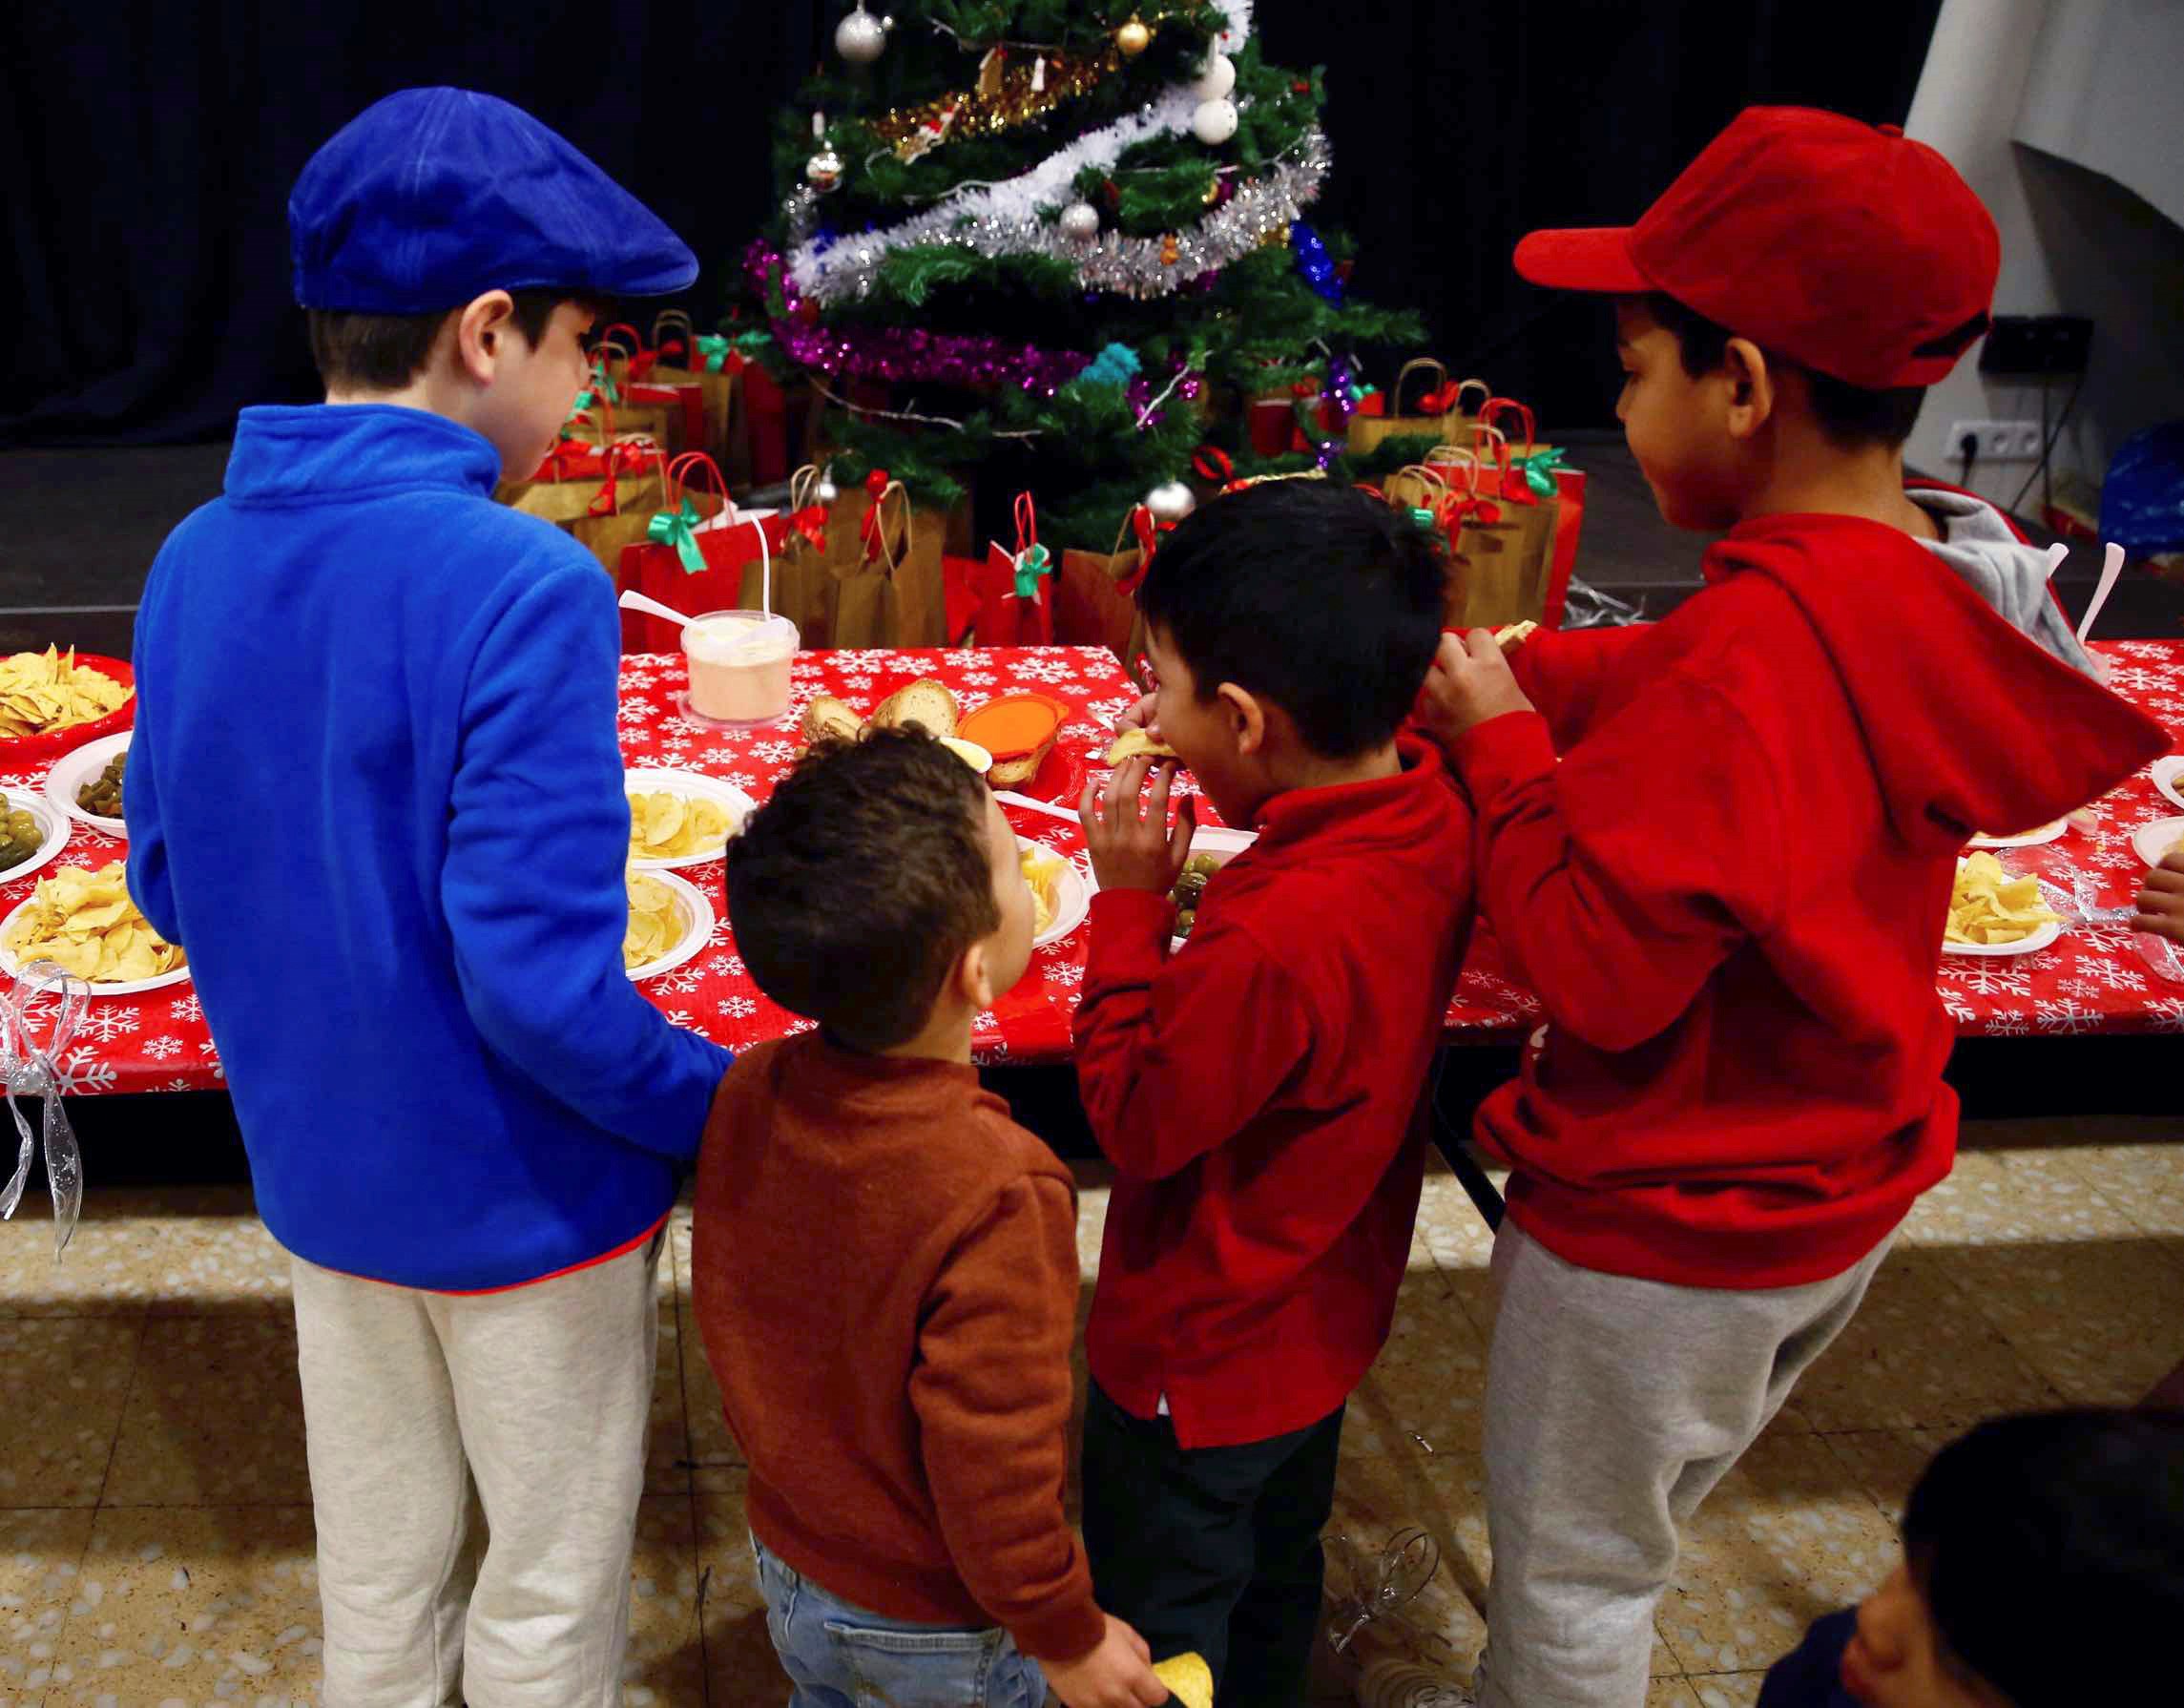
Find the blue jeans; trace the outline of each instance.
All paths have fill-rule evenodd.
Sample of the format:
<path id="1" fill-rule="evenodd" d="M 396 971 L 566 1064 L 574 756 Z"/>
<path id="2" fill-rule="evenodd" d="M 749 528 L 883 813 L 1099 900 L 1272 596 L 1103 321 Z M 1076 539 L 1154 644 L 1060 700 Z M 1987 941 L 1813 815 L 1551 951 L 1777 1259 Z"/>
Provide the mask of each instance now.
<path id="1" fill-rule="evenodd" d="M 1047 1698 L 1047 1685 L 1036 1663 L 1022 1655 L 1000 1628 L 964 1629 L 885 1618 L 841 1600 L 773 1555 L 753 1538 L 759 1586 L 767 1603 L 769 1635 L 794 1685 L 789 1708 L 1040 1708 Z"/>

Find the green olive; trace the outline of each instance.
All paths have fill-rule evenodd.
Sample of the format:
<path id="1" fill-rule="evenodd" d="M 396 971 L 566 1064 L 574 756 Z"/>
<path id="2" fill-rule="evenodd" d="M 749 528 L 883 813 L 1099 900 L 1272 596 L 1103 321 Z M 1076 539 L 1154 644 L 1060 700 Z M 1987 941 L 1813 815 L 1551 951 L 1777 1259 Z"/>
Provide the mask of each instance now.
<path id="1" fill-rule="evenodd" d="M 1172 934 L 1179 938 L 1189 938 L 1196 924 L 1196 909 L 1185 909 L 1178 912 Z"/>

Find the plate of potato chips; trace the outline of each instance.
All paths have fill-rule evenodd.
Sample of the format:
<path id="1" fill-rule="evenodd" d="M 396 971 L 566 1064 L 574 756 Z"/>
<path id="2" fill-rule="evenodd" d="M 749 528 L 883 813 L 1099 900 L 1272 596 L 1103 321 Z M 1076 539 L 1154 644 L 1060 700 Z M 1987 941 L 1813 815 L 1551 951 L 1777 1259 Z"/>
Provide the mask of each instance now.
<path id="1" fill-rule="evenodd" d="M 31 963 L 49 960 L 86 983 L 94 995 L 135 994 L 179 983 L 191 977 L 182 949 L 160 939 L 128 894 L 124 863 L 115 861 L 96 870 L 65 866 L 39 881 L 33 894 L 0 922 L 0 969 L 12 975 Z"/>
<path id="2" fill-rule="evenodd" d="M 1043 845 L 1021 837 L 1017 838 L 1023 871 L 1034 902 L 1034 948 L 1042 948 L 1062 940 L 1078 928 L 1089 915 L 1091 885 L 1071 861 Z"/>
<path id="3" fill-rule="evenodd" d="M 631 870 L 627 875 L 629 912 L 623 949 L 625 969 L 632 981 L 644 981 L 674 969 L 699 954 L 709 941 L 717 922 L 712 906 L 695 885 L 670 873 Z"/>
<path id="4" fill-rule="evenodd" d="M 88 740 L 133 723 L 135 709 L 134 677 L 130 665 L 120 660 L 50 647 L 43 653 L 20 653 L 0 659 L 0 748 L 17 758 L 58 756 Z"/>
<path id="5" fill-rule="evenodd" d="M 639 871 L 655 871 L 692 866 L 721 859 L 728 841 L 738 834 L 757 804 L 739 789 L 720 780 L 693 773 L 656 768 L 634 768 L 625 772 L 625 791 L 632 816 L 630 864 Z"/>
<path id="6" fill-rule="evenodd" d="M 1958 862 L 1943 946 L 1944 953 L 1971 956 L 2012 956 L 2032 953 L 2052 944 L 2062 932 L 2062 919 L 2047 902 L 2037 877 L 2012 875 L 1991 853 L 1982 851 L 1966 856 Z"/>

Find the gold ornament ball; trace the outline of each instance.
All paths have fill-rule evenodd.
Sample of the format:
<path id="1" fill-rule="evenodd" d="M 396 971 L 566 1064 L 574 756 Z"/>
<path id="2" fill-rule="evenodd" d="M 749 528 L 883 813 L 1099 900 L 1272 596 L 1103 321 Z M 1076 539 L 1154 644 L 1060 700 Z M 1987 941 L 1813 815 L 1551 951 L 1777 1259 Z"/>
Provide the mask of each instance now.
<path id="1" fill-rule="evenodd" d="M 1117 48 L 1126 58 L 1134 58 L 1147 50 L 1152 40 L 1152 31 L 1139 17 L 1134 16 L 1117 30 L 1115 39 Z"/>

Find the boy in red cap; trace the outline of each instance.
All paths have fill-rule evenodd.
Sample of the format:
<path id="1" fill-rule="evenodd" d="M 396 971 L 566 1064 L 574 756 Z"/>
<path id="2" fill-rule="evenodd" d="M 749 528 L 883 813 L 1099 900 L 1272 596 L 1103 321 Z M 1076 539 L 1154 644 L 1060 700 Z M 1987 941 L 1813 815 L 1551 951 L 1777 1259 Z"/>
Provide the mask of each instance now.
<path id="1" fill-rule="evenodd" d="M 2037 825 L 2090 801 L 2168 747 L 2167 735 L 2072 664 L 1986 516 L 1904 491 L 1901 449 L 1922 395 L 1984 330 L 1999 259 L 1992 220 L 1940 155 L 1891 131 L 1804 109 L 1742 114 L 1633 228 L 1528 237 L 1516 265 L 1536 281 L 1616 296 L 1627 439 L 1669 520 L 1728 534 L 1706 553 L 1706 589 L 1660 624 L 1606 635 L 1535 635 L 1509 664 L 1487 634 L 1446 637 L 1421 707 L 1479 812 L 1482 904 L 1511 960 L 1548 1010 L 1517 1081 L 1484 1103 L 1477 1134 L 1513 1166 L 1492 1265 L 1501 1297 L 1489 1375 L 1486 1447 L 1493 1570 L 1479 1699 L 1497 1708 L 1637 1708 L 1647 1695 L 1654 1609 L 1676 1564 L 1677 1528 L 1779 1409 L 1796 1380 L 1851 1318 L 1911 1201 L 1951 1167 L 1958 1102 L 1942 1079 L 1953 1034 L 1934 988 L 1956 854 L 1969 834 Z"/>

